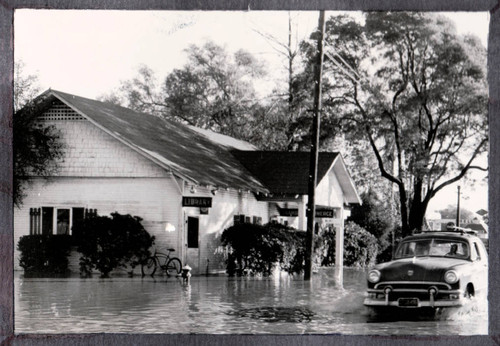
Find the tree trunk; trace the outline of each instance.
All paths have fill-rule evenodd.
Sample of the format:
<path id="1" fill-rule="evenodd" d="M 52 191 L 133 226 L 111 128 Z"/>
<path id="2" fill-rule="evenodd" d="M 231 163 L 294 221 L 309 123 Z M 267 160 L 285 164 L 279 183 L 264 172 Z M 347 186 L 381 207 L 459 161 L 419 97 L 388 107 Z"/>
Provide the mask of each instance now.
<path id="1" fill-rule="evenodd" d="M 414 194 L 413 199 L 411 202 L 410 213 L 408 222 L 410 230 L 413 231 L 417 230 L 420 231 L 422 230 L 424 223 L 424 219 L 426 211 L 428 205 L 428 201 L 422 198 L 422 193 L 423 187 L 422 181 L 417 181 L 414 185 Z"/>
<path id="2" fill-rule="evenodd" d="M 400 184 L 399 186 L 400 208 L 401 218 L 402 236 L 405 237 L 409 235 L 411 235 L 411 228 L 409 227 L 408 220 L 408 213 L 407 196 L 404 184 Z"/>

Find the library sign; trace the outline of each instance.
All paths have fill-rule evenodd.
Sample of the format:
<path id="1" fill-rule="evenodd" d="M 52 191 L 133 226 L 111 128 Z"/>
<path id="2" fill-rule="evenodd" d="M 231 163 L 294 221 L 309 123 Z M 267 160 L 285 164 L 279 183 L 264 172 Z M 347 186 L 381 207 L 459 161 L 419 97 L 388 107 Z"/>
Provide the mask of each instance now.
<path id="1" fill-rule="evenodd" d="M 212 206 L 212 198 L 210 197 L 183 197 L 182 200 L 182 206 L 185 207 L 192 207 L 207 208 L 211 208 Z"/>

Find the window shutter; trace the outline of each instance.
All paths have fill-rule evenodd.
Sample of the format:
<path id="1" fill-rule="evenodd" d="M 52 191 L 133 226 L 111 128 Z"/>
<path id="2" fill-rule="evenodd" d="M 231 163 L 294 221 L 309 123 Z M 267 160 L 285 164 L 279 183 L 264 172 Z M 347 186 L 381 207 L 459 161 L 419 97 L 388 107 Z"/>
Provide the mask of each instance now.
<path id="1" fill-rule="evenodd" d="M 41 213 L 40 208 L 30 208 L 30 235 L 36 234 L 40 234 L 40 217 Z"/>

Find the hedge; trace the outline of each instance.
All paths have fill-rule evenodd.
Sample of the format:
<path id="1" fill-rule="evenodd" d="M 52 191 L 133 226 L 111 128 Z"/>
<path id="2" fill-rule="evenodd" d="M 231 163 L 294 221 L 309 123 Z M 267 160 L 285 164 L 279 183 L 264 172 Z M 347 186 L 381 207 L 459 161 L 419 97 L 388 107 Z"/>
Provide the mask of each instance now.
<path id="1" fill-rule="evenodd" d="M 43 275 L 62 274 L 67 274 L 68 270 L 68 257 L 71 250 L 72 240 L 70 235 L 27 235 L 21 237 L 16 248 L 20 251 L 20 265 L 27 274 Z"/>

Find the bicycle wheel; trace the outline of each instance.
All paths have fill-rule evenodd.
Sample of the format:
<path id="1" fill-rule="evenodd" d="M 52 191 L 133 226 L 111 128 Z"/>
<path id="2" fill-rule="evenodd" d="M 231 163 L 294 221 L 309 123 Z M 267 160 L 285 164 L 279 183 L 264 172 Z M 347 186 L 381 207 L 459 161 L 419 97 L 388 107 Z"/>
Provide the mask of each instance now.
<path id="1" fill-rule="evenodd" d="M 180 259 L 176 258 L 171 258 L 168 262 L 166 268 L 167 275 L 171 276 L 172 275 L 177 275 L 181 273 L 182 267 Z"/>
<path id="2" fill-rule="evenodd" d="M 150 257 L 141 265 L 142 276 L 151 275 L 149 276 L 154 276 L 154 274 L 157 268 L 157 262 L 155 258 L 154 257 Z"/>

